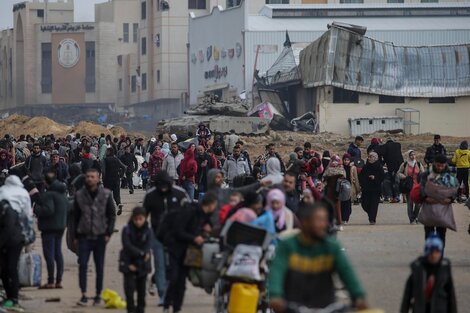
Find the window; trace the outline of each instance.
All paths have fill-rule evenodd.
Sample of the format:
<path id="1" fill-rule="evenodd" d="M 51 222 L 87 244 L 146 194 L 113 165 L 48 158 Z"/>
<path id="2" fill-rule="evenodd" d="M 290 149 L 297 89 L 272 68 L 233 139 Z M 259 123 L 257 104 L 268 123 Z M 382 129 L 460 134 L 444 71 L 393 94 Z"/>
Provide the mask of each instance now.
<path id="1" fill-rule="evenodd" d="M 119 91 L 122 91 L 122 81 L 121 77 L 118 81 L 118 85 Z"/>
<path id="2" fill-rule="evenodd" d="M 364 1 L 362 0 L 340 0 L 340 3 L 364 3 Z"/>
<path id="3" fill-rule="evenodd" d="M 118 55 L 117 58 L 117 62 L 119 66 L 122 66 L 122 55 Z"/>
<path id="4" fill-rule="evenodd" d="M 136 43 L 138 38 L 138 28 L 139 24 L 137 23 L 133 23 L 133 42 Z"/>
<path id="5" fill-rule="evenodd" d="M 359 96 L 358 92 L 346 90 L 341 88 L 336 88 L 335 86 L 333 93 L 333 103 L 358 103 L 359 101 Z"/>
<path id="6" fill-rule="evenodd" d="M 44 17 L 44 10 L 42 9 L 38 9 L 37 12 L 37 17 L 42 18 Z"/>
<path id="7" fill-rule="evenodd" d="M 144 20 L 146 19 L 146 1 L 142 1 L 144 2 L 141 2 L 141 19 Z"/>
<path id="8" fill-rule="evenodd" d="M 141 82 L 142 90 L 146 90 L 147 88 L 147 74 L 145 73 L 143 73 L 141 78 Z"/>
<path id="9" fill-rule="evenodd" d="M 265 3 L 268 4 L 289 4 L 289 0 L 266 0 Z"/>
<path id="10" fill-rule="evenodd" d="M 157 83 L 160 83 L 160 70 L 157 70 Z"/>
<path id="11" fill-rule="evenodd" d="M 141 39 L 141 51 L 142 55 L 146 55 L 146 37 L 145 37 Z"/>
<path id="12" fill-rule="evenodd" d="M 137 80 L 135 75 L 134 74 L 131 78 L 131 92 L 134 92 L 132 93 L 136 92 Z"/>
<path id="13" fill-rule="evenodd" d="M 206 0 L 188 0 L 188 8 L 191 9 L 201 9 L 205 10 L 206 8 Z"/>
<path id="14" fill-rule="evenodd" d="M 455 97 L 437 97 L 435 98 L 429 98 L 429 103 L 455 103 Z"/>
<path id="15" fill-rule="evenodd" d="M 437 3 L 440 1 L 436 0 L 421 0 L 421 3 Z"/>
<path id="16" fill-rule="evenodd" d="M 379 95 L 379 103 L 405 103 L 405 98 L 403 97 L 388 96 L 384 95 Z"/>
<path id="17" fill-rule="evenodd" d="M 404 3 L 404 0 L 387 0 L 387 3 Z"/>
<path id="18" fill-rule="evenodd" d="M 42 61 L 41 62 L 41 83 L 42 93 L 47 94 L 52 92 L 52 47 L 51 43 L 42 43 L 41 46 Z"/>
<path id="19" fill-rule="evenodd" d="M 239 6 L 241 2 L 241 0 L 227 0 L 227 8 L 233 7 L 235 6 Z"/>
<path id="20" fill-rule="evenodd" d="M 85 78 L 86 84 L 86 92 L 95 92 L 96 81 L 95 78 L 95 42 L 87 42 L 85 43 L 86 47 L 86 59 L 85 72 L 86 80 Z"/>
<path id="21" fill-rule="evenodd" d="M 124 23 L 123 26 L 123 42 L 128 43 L 129 41 L 129 25 L 128 23 Z"/>

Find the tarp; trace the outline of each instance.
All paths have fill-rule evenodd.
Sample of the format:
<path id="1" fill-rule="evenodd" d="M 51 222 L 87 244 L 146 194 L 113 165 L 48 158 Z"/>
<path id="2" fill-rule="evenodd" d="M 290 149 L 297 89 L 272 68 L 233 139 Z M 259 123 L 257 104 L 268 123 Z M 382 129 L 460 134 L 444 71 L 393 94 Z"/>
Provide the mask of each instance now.
<path id="1" fill-rule="evenodd" d="M 302 51 L 300 57 L 300 68 L 303 86 L 307 88 L 322 86 L 333 86 L 357 92 L 394 96 L 413 97 L 447 97 L 466 96 L 470 95 L 470 44 L 414 47 L 410 46 L 396 46 L 391 43 L 381 42 L 340 27 L 332 26 L 328 31 Z"/>

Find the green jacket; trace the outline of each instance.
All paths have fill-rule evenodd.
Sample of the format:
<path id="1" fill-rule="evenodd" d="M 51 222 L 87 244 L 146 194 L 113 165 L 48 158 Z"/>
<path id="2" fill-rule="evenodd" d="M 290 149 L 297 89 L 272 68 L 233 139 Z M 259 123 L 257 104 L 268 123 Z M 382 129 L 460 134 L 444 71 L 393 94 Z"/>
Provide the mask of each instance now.
<path id="1" fill-rule="evenodd" d="M 67 216 L 70 203 L 66 195 L 66 186 L 56 179 L 42 196 L 42 205 L 35 207 L 35 213 L 38 218 L 38 227 L 41 232 L 49 232 L 64 231 L 67 223 Z"/>
<path id="2" fill-rule="evenodd" d="M 311 246 L 306 245 L 302 243 L 299 234 L 280 242 L 277 247 L 275 257 L 270 268 L 268 284 L 270 298 L 282 298 L 286 301 L 312 308 L 324 308 L 335 302 L 335 288 L 333 280 L 333 273 L 337 273 L 345 285 L 353 301 L 365 298 L 365 293 L 353 269 L 346 256 L 341 250 L 340 244 L 334 238 L 328 238 Z"/>

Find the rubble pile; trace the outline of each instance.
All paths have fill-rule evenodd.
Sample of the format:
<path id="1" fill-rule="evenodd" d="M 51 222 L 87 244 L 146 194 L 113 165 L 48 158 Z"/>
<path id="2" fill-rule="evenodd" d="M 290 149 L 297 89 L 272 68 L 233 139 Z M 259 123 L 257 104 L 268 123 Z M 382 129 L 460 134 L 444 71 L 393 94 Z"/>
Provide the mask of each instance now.
<path id="1" fill-rule="evenodd" d="M 19 115 L 14 114 L 7 118 L 0 120 L 0 134 L 10 134 L 17 137 L 23 134 L 26 135 L 28 134 L 34 137 L 50 134 L 53 134 L 57 136 L 65 136 L 72 133 L 79 133 L 86 136 L 98 136 L 103 133 L 106 135 L 119 136 L 128 133 L 121 127 L 106 127 L 93 123 L 85 121 L 80 122 L 78 125 L 74 126 L 66 125 L 58 123 L 46 117 L 41 116 L 32 118 L 27 116 Z"/>

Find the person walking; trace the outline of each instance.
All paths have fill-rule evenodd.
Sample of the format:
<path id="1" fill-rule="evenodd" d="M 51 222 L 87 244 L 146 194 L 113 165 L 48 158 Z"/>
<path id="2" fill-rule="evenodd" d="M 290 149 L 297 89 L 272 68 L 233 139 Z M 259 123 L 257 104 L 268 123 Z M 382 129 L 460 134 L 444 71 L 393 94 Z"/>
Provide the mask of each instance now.
<path id="1" fill-rule="evenodd" d="M 125 151 L 125 153 L 121 156 L 120 160 L 126 167 L 125 173 L 126 177 L 126 181 L 127 187 L 129 191 L 129 195 L 134 193 L 133 178 L 134 172 L 136 172 L 138 168 L 138 164 L 137 160 L 135 156 L 131 151 L 131 146 L 126 146 Z"/>
<path id="2" fill-rule="evenodd" d="M 412 188 L 416 185 L 419 184 L 418 180 L 420 175 L 425 172 L 425 170 L 422 164 L 416 160 L 416 152 L 410 149 L 407 153 L 408 160 L 401 165 L 398 171 L 398 177 L 400 178 L 402 186 L 405 183 L 404 180 L 408 179 L 413 183 L 408 185 L 411 187 L 405 194 L 407 206 L 407 210 L 410 224 L 418 224 L 418 220 L 417 220 L 421 204 L 413 203 L 410 196 Z"/>
<path id="3" fill-rule="evenodd" d="M 360 147 L 361 147 L 364 141 L 364 138 L 361 136 L 356 136 L 355 141 L 349 145 L 347 152 L 351 157 L 352 158 L 350 158 L 352 162 L 357 163 L 357 161 L 362 160 L 362 155 Z"/>
<path id="4" fill-rule="evenodd" d="M 336 225 L 338 226 L 338 230 L 343 230 L 342 223 L 341 208 L 341 204 L 338 198 L 337 188 L 338 180 L 346 178 L 346 173 L 342 164 L 341 159 L 337 155 L 333 155 L 330 162 L 328 167 L 323 174 L 323 179 L 326 183 L 325 192 L 325 198 L 329 200 L 333 204 L 335 209 L 335 213 Z"/>
<path id="5" fill-rule="evenodd" d="M 457 313 L 457 307 L 456 294 L 451 271 L 451 263 L 447 258 L 443 258 L 443 252 L 444 246 L 442 240 L 437 236 L 433 235 L 426 240 L 425 247 L 424 256 L 417 258 L 411 265 L 411 274 L 407 280 L 405 287 L 400 313 L 409 313 L 410 311 L 414 313 Z"/>
<path id="6" fill-rule="evenodd" d="M 250 173 L 249 167 L 247 162 L 241 154 L 241 150 L 239 146 L 235 146 L 233 149 L 233 154 L 228 157 L 223 166 L 223 171 L 228 183 L 231 186 L 235 177 L 241 175 L 249 175 Z"/>
<path id="7" fill-rule="evenodd" d="M 181 162 L 180 166 L 180 170 L 179 179 L 180 184 L 187 193 L 191 200 L 194 200 L 195 188 L 195 177 L 198 170 L 198 166 L 195 157 L 195 147 L 190 147 L 185 153 L 184 158 Z"/>
<path id="8" fill-rule="evenodd" d="M 126 171 L 126 167 L 115 155 L 114 148 L 108 148 L 107 152 L 107 156 L 102 160 L 101 169 L 102 167 L 102 178 L 104 187 L 112 191 L 114 201 L 115 201 L 118 206 L 117 214 L 121 216 L 122 210 L 121 198 L 120 193 L 120 184 L 121 174 Z"/>
<path id="9" fill-rule="evenodd" d="M 342 159 L 343 163 L 343 167 L 346 175 L 346 179 L 350 182 L 351 186 L 351 199 L 346 201 L 341 201 L 341 211 L 343 223 L 348 224 L 349 222 L 350 216 L 352 212 L 352 203 L 358 204 L 358 195 L 361 191 L 357 169 L 351 161 L 351 158 L 349 154 L 344 154 Z"/>
<path id="10" fill-rule="evenodd" d="M 462 141 L 459 148 L 455 152 L 452 159 L 452 163 L 456 164 L 457 170 L 457 177 L 460 187 L 463 183 L 463 188 L 459 188 L 459 193 L 458 198 L 459 202 L 464 202 L 468 199 L 469 195 L 469 181 L 470 159 L 470 153 L 469 146 L 467 141 Z"/>
<path id="11" fill-rule="evenodd" d="M 144 208 L 140 207 L 135 207 L 129 221 L 122 231 L 122 249 L 120 253 L 119 266 L 119 271 L 124 275 L 124 288 L 126 297 L 127 309 L 127 313 L 144 313 L 146 304 L 145 300 L 146 290 L 146 285 L 147 275 L 151 272 L 150 257 L 150 253 L 153 240 L 153 234 L 146 219 L 146 212 Z M 137 291 L 137 307 L 135 304 L 135 294 Z"/>
<path id="12" fill-rule="evenodd" d="M 194 245 L 200 248 L 204 242 L 204 236 L 211 232 L 210 222 L 210 218 L 217 206 L 217 196 L 210 193 L 206 193 L 200 204 L 189 204 L 176 215 L 171 227 L 172 231 L 167 245 L 169 261 L 168 275 L 168 289 L 165 296 L 164 307 L 164 312 L 169 312 L 169 308 L 172 307 L 174 313 L 181 312 L 186 288 L 186 279 L 188 268 L 184 264 L 185 255 L 189 245 Z"/>
<path id="13" fill-rule="evenodd" d="M 225 150 L 227 154 L 232 154 L 233 152 L 234 147 L 236 146 L 236 142 L 237 142 L 240 140 L 238 135 L 234 132 L 236 131 L 232 129 L 231 131 L 230 129 L 230 134 L 226 136 L 225 141 Z"/>
<path id="14" fill-rule="evenodd" d="M 197 154 L 195 158 L 197 165 L 197 171 L 195 179 L 198 193 L 205 193 L 207 189 L 207 173 L 210 169 L 214 167 L 211 156 L 206 152 L 204 146 L 200 145 L 197 148 Z"/>
<path id="15" fill-rule="evenodd" d="M 66 188 L 65 184 L 58 180 L 53 172 L 48 172 L 45 177 L 46 191 L 42 196 L 42 204 L 35 207 L 34 212 L 38 219 L 38 227 L 41 232 L 44 259 L 46 260 L 48 276 L 47 283 L 41 286 L 40 289 L 62 289 L 62 278 L 64 270 L 64 261 L 62 251 L 62 241 L 65 229 L 67 225 L 67 218 L 69 205 L 69 201 L 66 195 Z M 56 276 L 54 276 L 56 268 Z"/>
<path id="16" fill-rule="evenodd" d="M 368 214 L 369 222 L 372 226 L 376 224 L 376 220 L 380 198 L 381 192 L 381 185 L 384 179 L 385 174 L 382 165 L 379 161 L 378 153 L 374 152 L 371 152 L 368 157 L 367 161 L 360 174 L 359 175 L 359 179 L 362 191 L 362 206 L 365 212 Z"/>
<path id="17" fill-rule="evenodd" d="M 0 189 L 0 267 L 1 277 L 6 294 L 6 298 L 2 306 L 3 309 L 19 312 L 25 312 L 19 303 L 19 286 L 18 265 L 21 252 L 24 246 L 25 240 L 22 227 L 20 223 L 20 215 L 25 215 L 32 220 L 31 200 L 19 177 L 14 175 L 11 175 L 6 178 L 5 183 Z"/>
<path id="18" fill-rule="evenodd" d="M 42 154 L 42 150 L 40 145 L 37 141 L 33 146 L 32 152 L 30 156 L 26 158 L 25 162 L 25 166 L 27 174 L 33 179 L 39 191 L 43 191 L 44 183 L 43 184 L 44 176 L 44 171 L 47 166 L 47 158 Z"/>
<path id="19" fill-rule="evenodd" d="M 441 137 L 439 134 L 435 134 L 437 135 L 434 135 L 434 144 L 427 148 L 424 159 L 425 162 L 428 167 L 432 166 L 434 159 L 436 155 L 447 155 L 447 152 L 445 148 L 441 143 Z"/>
<path id="20" fill-rule="evenodd" d="M 149 177 L 153 177 L 159 172 L 162 170 L 165 157 L 165 156 L 160 146 L 156 146 L 153 153 L 150 157 L 148 165 Z"/>
<path id="21" fill-rule="evenodd" d="M 387 167 L 387 174 L 392 186 L 392 196 L 391 203 L 400 203 L 400 195 L 399 191 L 396 177 L 398 170 L 400 166 L 404 161 L 401 150 L 401 144 L 394 141 L 390 138 L 381 148 L 383 155 L 384 162 Z"/>
<path id="22" fill-rule="evenodd" d="M 162 169 L 163 170 L 167 172 L 169 176 L 173 179 L 173 182 L 178 182 L 179 178 L 178 172 L 177 170 L 181 163 L 184 157 L 182 153 L 179 150 L 178 145 L 176 142 L 172 142 L 171 145 L 170 152 L 165 158 L 163 162 Z M 152 179 L 152 176 L 149 177 Z"/>
<path id="23" fill-rule="evenodd" d="M 93 305 L 99 305 L 101 292 L 103 288 L 104 270 L 106 246 L 113 234 L 116 217 L 116 205 L 113 199 L 111 191 L 100 186 L 100 177 L 99 172 L 95 169 L 89 169 L 86 173 L 85 186 L 78 191 L 75 196 L 73 213 L 75 234 L 76 239 L 74 243 L 78 248 L 79 272 L 79 284 L 82 294 L 82 298 L 76 303 L 80 306 L 84 306 L 88 305 L 87 288 L 88 264 L 91 253 L 93 253 L 96 273 L 96 292 L 93 301 Z"/>
<path id="24" fill-rule="evenodd" d="M 443 155 L 435 155 L 434 162 L 432 168 L 422 174 L 420 178 L 420 194 L 423 201 L 421 210 L 425 210 L 427 206 L 437 205 L 442 209 L 453 210 L 451 202 L 452 203 L 457 193 L 444 199 L 436 199 L 434 194 L 429 194 L 426 190 L 426 185 L 431 181 L 437 180 L 445 187 L 453 187 L 457 188 L 457 182 L 455 182 L 455 178 L 450 173 L 447 163 L 447 157 Z M 426 239 L 435 233 L 439 236 L 445 247 L 447 228 L 438 226 L 434 224 L 428 224 L 424 223 L 425 237 Z M 448 207 L 442 208 L 443 205 Z"/>
<path id="25" fill-rule="evenodd" d="M 68 167 L 66 163 L 62 160 L 61 159 L 58 151 L 57 150 L 53 150 L 51 154 L 50 164 L 48 167 L 48 171 L 52 171 L 54 172 L 56 177 L 60 182 L 64 183 L 67 181 L 68 175 Z"/>
<path id="26" fill-rule="evenodd" d="M 146 215 L 150 216 L 151 226 L 155 237 L 152 244 L 152 247 L 155 272 L 152 278 L 152 283 L 148 293 L 155 294 L 155 284 L 160 298 L 160 305 L 163 305 L 163 303 L 166 287 L 165 256 L 163 243 L 156 237 L 162 225 L 163 218 L 168 214 L 174 210 L 180 210 L 190 200 L 184 189 L 174 184 L 174 179 L 164 170 L 158 173 L 155 178 L 155 186 L 148 191 L 144 199 L 143 206 L 146 211 Z"/>

